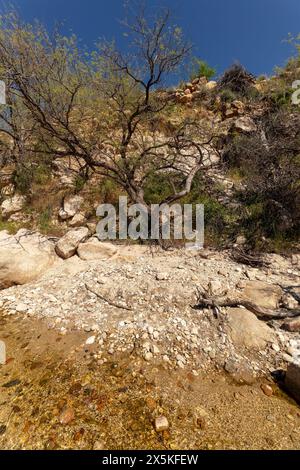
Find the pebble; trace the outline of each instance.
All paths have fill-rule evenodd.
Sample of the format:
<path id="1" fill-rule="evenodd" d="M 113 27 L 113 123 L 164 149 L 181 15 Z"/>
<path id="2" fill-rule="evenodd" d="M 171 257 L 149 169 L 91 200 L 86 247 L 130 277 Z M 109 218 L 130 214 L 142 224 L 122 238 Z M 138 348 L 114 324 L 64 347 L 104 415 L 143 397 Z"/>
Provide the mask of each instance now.
<path id="1" fill-rule="evenodd" d="M 160 352 L 159 348 L 155 345 L 152 345 L 151 348 L 152 353 L 155 354 L 159 354 Z"/>
<path id="2" fill-rule="evenodd" d="M 94 344 L 96 337 L 94 336 L 92 336 L 87 339 L 85 344 L 87 345 L 91 345 Z"/>
<path id="3" fill-rule="evenodd" d="M 169 278 L 169 277 L 168 273 L 159 272 L 161 273 L 157 273 L 156 276 L 156 280 L 160 281 L 163 280 L 168 280 Z"/>
<path id="4" fill-rule="evenodd" d="M 153 354 L 150 352 L 146 352 L 144 355 L 144 359 L 147 361 L 149 361 L 153 358 Z"/>
<path id="5" fill-rule="evenodd" d="M 261 387 L 262 390 L 265 395 L 269 397 L 273 395 L 273 390 L 271 386 L 267 384 L 262 384 Z"/>
<path id="6" fill-rule="evenodd" d="M 155 419 L 155 429 L 157 432 L 161 432 L 165 431 L 169 429 L 169 424 L 168 419 L 164 416 L 160 416 Z"/>
<path id="7" fill-rule="evenodd" d="M 74 420 L 75 416 L 74 410 L 72 408 L 68 407 L 69 408 L 64 409 L 61 414 L 59 418 L 59 422 L 64 425 L 68 425 L 70 423 Z"/>

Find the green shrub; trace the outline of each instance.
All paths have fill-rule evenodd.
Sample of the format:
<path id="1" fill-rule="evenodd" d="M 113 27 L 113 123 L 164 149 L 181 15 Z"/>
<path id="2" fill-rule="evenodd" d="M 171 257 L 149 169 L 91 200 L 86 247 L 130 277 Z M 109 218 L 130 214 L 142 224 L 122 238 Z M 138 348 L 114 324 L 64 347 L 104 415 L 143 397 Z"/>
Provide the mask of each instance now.
<path id="1" fill-rule="evenodd" d="M 28 194 L 34 184 L 40 185 L 44 185 L 48 181 L 51 174 L 50 168 L 44 163 L 37 164 L 33 163 L 26 166 L 24 165 L 18 165 L 15 169 L 12 179 L 15 186 L 16 190 L 22 194 Z"/>
<path id="2" fill-rule="evenodd" d="M 192 61 L 190 77 L 191 80 L 194 80 L 195 78 L 204 77 L 208 79 L 206 80 L 211 80 L 216 74 L 216 69 L 210 66 L 209 65 L 206 61 L 196 58 L 195 57 Z"/>

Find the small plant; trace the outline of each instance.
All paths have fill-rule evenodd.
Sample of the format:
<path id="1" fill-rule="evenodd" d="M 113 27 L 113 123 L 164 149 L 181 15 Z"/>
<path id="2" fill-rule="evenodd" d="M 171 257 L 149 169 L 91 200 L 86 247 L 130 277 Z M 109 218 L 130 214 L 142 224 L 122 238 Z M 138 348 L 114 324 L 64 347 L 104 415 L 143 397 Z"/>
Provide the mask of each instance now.
<path id="1" fill-rule="evenodd" d="M 196 58 L 195 57 L 192 61 L 191 72 L 190 79 L 193 80 L 200 77 L 204 77 L 208 80 L 211 80 L 216 74 L 216 69 L 210 66 L 209 65 L 206 61 Z"/>
<path id="2" fill-rule="evenodd" d="M 237 95 L 233 91 L 228 88 L 224 88 L 226 89 L 221 90 L 220 95 L 220 97 L 223 103 L 230 103 L 237 99 Z"/>

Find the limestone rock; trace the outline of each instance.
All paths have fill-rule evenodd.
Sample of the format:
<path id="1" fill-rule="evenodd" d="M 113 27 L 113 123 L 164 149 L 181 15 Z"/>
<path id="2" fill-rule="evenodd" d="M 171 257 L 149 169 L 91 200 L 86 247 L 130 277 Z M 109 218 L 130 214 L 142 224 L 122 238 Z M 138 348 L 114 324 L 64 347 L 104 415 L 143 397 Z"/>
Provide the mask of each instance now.
<path id="1" fill-rule="evenodd" d="M 14 195 L 14 196 L 3 201 L 1 205 L 1 209 L 2 217 L 7 218 L 13 214 L 14 214 L 22 210 L 23 207 L 26 200 L 27 199 L 23 196 L 19 195 Z"/>
<path id="2" fill-rule="evenodd" d="M 61 258 L 66 259 L 70 258 L 75 254 L 78 247 L 80 243 L 86 240 L 89 234 L 89 229 L 85 227 L 76 228 L 71 230 L 64 235 L 57 243 L 55 247 L 56 252 Z"/>
<path id="3" fill-rule="evenodd" d="M 255 123 L 250 116 L 244 116 L 242 117 L 241 117 L 235 121 L 234 125 L 236 129 L 237 130 L 242 132 L 249 133 L 257 131 L 257 127 Z"/>
<path id="4" fill-rule="evenodd" d="M 164 416 L 160 416 L 155 419 L 155 428 L 157 432 L 160 432 L 168 430 L 169 426 L 168 419 Z"/>
<path id="5" fill-rule="evenodd" d="M 113 244 L 109 243 L 100 242 L 95 236 L 84 243 L 80 243 L 77 250 L 78 255 L 81 259 L 86 261 L 95 260 L 101 260 L 108 259 L 112 257 L 117 254 L 117 248 Z"/>
<path id="6" fill-rule="evenodd" d="M 272 285 L 262 281 L 251 281 L 247 282 L 243 291 L 242 295 L 245 299 L 249 300 L 254 303 L 263 308 L 270 309 L 278 309 L 279 305 L 283 292 L 279 286 Z"/>
<path id="7" fill-rule="evenodd" d="M 84 224 L 85 226 L 86 220 L 85 215 L 81 213 L 76 213 L 78 214 L 75 214 L 71 221 L 69 223 L 70 227 L 82 227 Z"/>
<path id="8" fill-rule="evenodd" d="M 254 313 L 242 308 L 233 308 L 228 310 L 228 323 L 229 333 L 234 344 L 238 346 L 260 350 L 264 349 L 268 343 L 274 342 L 276 338 L 271 328 L 266 325 L 263 321 L 258 320 Z"/>
<path id="9" fill-rule="evenodd" d="M 6 231 L 0 232 L 0 289 L 7 288 L 16 285 L 22 285 L 37 279 L 58 260 L 54 248 L 54 244 L 45 237 L 38 233 L 33 233 L 25 229 L 20 229 L 14 237 Z"/>
<path id="10" fill-rule="evenodd" d="M 209 81 L 209 82 L 205 84 L 205 89 L 208 91 L 215 89 L 217 86 L 217 82 L 215 81 Z"/>
<path id="11" fill-rule="evenodd" d="M 65 198 L 64 202 L 63 207 L 59 212 L 59 216 L 61 220 L 67 220 L 73 218 L 78 211 L 79 211 L 82 204 L 84 200 L 83 197 L 76 195 L 77 196 L 72 196 Z"/>

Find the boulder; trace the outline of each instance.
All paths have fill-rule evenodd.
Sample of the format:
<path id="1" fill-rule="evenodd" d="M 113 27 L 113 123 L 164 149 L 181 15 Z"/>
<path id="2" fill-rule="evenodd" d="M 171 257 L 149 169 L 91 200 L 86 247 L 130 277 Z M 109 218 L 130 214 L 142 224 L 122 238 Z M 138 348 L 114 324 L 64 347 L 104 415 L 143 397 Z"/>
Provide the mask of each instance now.
<path id="1" fill-rule="evenodd" d="M 300 364 L 292 363 L 288 365 L 288 368 L 286 373 L 285 382 L 285 386 L 288 392 L 299 402 L 300 402 Z"/>
<path id="2" fill-rule="evenodd" d="M 257 131 L 257 127 L 255 123 L 251 117 L 247 116 L 244 116 L 237 119 L 234 124 L 235 129 L 242 132 L 247 133 L 251 133 Z"/>
<path id="3" fill-rule="evenodd" d="M 61 208 L 59 212 L 59 216 L 61 220 L 68 220 L 74 217 L 80 209 L 81 206 L 84 200 L 83 197 L 76 195 L 77 196 L 72 196 L 66 197 L 63 204 L 63 208 Z"/>
<path id="4" fill-rule="evenodd" d="M 75 254 L 78 247 L 80 243 L 86 240 L 89 234 L 89 231 L 87 227 L 80 227 L 71 230 L 66 233 L 57 243 L 55 247 L 56 252 L 62 259 L 67 259 L 71 257 Z"/>
<path id="5" fill-rule="evenodd" d="M 232 102 L 232 106 L 236 109 L 237 109 L 237 110 L 239 114 L 243 114 L 245 110 L 245 106 L 244 103 L 239 100 L 235 100 Z"/>
<path id="6" fill-rule="evenodd" d="M 215 81 L 209 81 L 209 82 L 205 84 L 205 89 L 208 91 L 210 91 L 216 88 L 217 86 L 217 82 Z"/>
<path id="7" fill-rule="evenodd" d="M 228 322 L 228 331 L 233 343 L 237 346 L 260 350 L 264 349 L 268 343 L 273 343 L 276 339 L 275 335 L 272 329 L 263 322 L 257 319 L 257 317 L 251 312 L 242 308 L 232 308 L 228 310 L 227 318 Z"/>
<path id="8" fill-rule="evenodd" d="M 272 285 L 262 281 L 250 281 L 245 284 L 244 289 L 242 293 L 243 298 L 249 300 L 259 306 L 263 308 L 270 309 L 278 309 L 283 292 L 279 286 Z"/>
<path id="9" fill-rule="evenodd" d="M 113 244 L 109 243 L 100 242 L 96 237 L 90 239 L 84 243 L 80 243 L 77 250 L 78 255 L 81 259 L 86 261 L 95 260 L 103 260 L 108 259 L 112 257 L 117 254 L 117 248 Z"/>
<path id="10" fill-rule="evenodd" d="M 21 229 L 14 236 L 5 231 L 0 232 L 0 289 L 7 288 L 16 285 L 22 285 L 37 279 L 58 260 L 55 253 L 54 244 L 45 237 L 38 233 L 33 233 L 25 229 Z"/>
<path id="11" fill-rule="evenodd" d="M 11 216 L 11 215 L 21 211 L 23 207 L 26 200 L 27 199 L 23 196 L 19 195 L 14 195 L 14 196 L 3 201 L 1 205 L 1 209 L 2 217 L 7 218 Z"/>
<path id="12" fill-rule="evenodd" d="M 70 227 L 81 227 L 86 223 L 86 219 L 84 214 L 80 213 L 76 213 L 69 223 Z"/>

